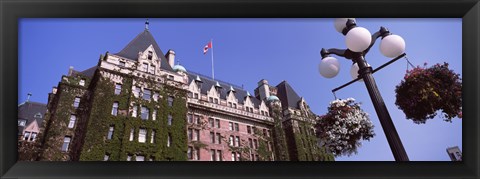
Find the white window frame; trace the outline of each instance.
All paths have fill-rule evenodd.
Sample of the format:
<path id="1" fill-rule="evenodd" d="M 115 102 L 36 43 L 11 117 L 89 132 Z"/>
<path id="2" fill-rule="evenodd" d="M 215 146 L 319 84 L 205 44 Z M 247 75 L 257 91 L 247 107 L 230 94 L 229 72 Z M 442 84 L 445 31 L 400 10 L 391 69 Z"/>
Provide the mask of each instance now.
<path id="1" fill-rule="evenodd" d="M 75 127 L 76 120 L 76 116 L 72 114 L 71 113 L 69 123 L 67 127 L 70 128 L 70 129 Z"/>
<path id="2" fill-rule="evenodd" d="M 146 141 L 147 130 L 145 128 L 141 128 L 139 129 L 138 142 L 141 143 L 145 143 Z"/>

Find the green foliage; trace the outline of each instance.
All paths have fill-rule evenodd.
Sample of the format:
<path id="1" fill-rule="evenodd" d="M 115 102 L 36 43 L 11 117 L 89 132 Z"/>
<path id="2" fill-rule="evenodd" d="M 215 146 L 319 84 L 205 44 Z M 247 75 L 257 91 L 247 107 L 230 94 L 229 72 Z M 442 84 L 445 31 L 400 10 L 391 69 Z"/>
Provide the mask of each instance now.
<path id="1" fill-rule="evenodd" d="M 282 115 L 280 106 L 276 105 L 271 105 L 270 107 L 271 111 L 270 113 L 271 115 L 274 120 L 274 127 L 272 130 L 273 137 L 273 141 L 274 145 L 273 145 L 275 153 L 275 159 L 278 161 L 286 161 L 290 160 L 288 152 L 287 143 L 284 129 L 282 125 Z"/>
<path id="2" fill-rule="evenodd" d="M 156 161 L 165 160 L 187 160 L 186 152 L 187 148 L 186 127 L 185 121 L 186 113 L 186 92 L 169 86 L 159 86 L 155 81 L 135 78 L 136 83 L 144 84 L 154 91 L 160 95 L 158 101 L 151 100 L 145 100 L 139 97 L 134 97 L 131 89 L 133 84 L 132 76 L 123 76 L 122 89 L 120 95 L 114 95 L 114 89 L 115 85 L 109 79 L 103 78 L 99 78 L 94 89 L 90 115 L 85 140 L 80 157 L 80 160 L 96 161 L 103 160 L 104 155 L 110 155 L 109 160 L 116 161 L 126 160 L 128 155 L 134 156 L 139 155 L 145 156 L 145 159 L 152 159 Z M 137 107 L 137 117 L 133 117 L 129 111 L 132 106 L 130 104 L 149 108 L 149 120 L 141 120 L 141 108 Z M 138 142 L 138 136 L 140 127 L 147 130 L 146 141 L 145 143 Z M 111 114 L 113 102 L 119 102 L 119 114 L 115 116 Z M 114 131 L 112 139 L 106 139 L 110 125 L 114 127 Z M 174 97 L 174 101 L 173 106 L 168 106 L 167 101 L 168 96 Z M 173 121 L 170 126 L 167 122 L 167 117 L 169 114 L 173 116 Z M 154 109 L 157 109 L 156 120 L 151 119 Z M 130 130 L 134 128 L 134 136 L 132 141 L 130 141 Z M 151 139 L 152 131 L 155 131 L 154 143 L 150 143 Z M 167 147 L 167 139 L 170 134 L 171 138 L 171 145 Z"/>

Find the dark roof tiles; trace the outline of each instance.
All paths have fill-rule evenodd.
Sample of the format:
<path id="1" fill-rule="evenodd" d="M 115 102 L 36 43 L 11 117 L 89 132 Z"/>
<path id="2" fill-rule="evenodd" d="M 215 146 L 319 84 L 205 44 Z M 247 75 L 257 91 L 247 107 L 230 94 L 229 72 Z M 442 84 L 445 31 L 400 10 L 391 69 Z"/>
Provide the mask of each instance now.
<path id="1" fill-rule="evenodd" d="M 162 52 L 157 43 L 152 35 L 148 30 L 145 30 L 139 34 L 126 46 L 119 52 L 114 55 L 127 58 L 131 60 L 137 60 L 138 58 L 138 53 L 141 52 L 145 51 L 150 45 L 152 45 L 155 51 L 155 52 L 160 59 L 161 63 L 161 68 L 167 71 L 169 71 L 173 72 L 172 68 L 168 63 L 164 53 Z"/>
<path id="2" fill-rule="evenodd" d="M 47 109 L 47 105 L 42 103 L 34 102 L 24 102 L 18 106 L 18 120 L 22 119 L 26 120 L 25 126 L 18 126 L 19 132 L 22 132 L 24 128 L 25 127 L 29 125 L 34 121 L 36 120 L 39 127 L 41 126 Z M 37 114 L 40 113 L 42 117 L 36 117 L 36 113 Z"/>
<path id="3" fill-rule="evenodd" d="M 288 83 L 289 82 L 284 81 L 282 82 L 276 86 L 277 88 L 277 97 L 280 99 L 282 106 L 284 109 L 288 107 L 294 108 L 298 109 L 298 103 L 301 99 L 299 96 Z"/>

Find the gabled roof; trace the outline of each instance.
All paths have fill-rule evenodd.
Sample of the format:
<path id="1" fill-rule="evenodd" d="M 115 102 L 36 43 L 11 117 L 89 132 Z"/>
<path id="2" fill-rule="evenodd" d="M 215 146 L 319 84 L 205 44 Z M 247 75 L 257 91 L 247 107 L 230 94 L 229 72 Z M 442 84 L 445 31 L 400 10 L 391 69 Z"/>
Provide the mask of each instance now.
<path id="1" fill-rule="evenodd" d="M 293 89 L 286 81 L 283 81 L 275 87 L 277 87 L 277 97 L 280 99 L 282 106 L 284 109 L 288 107 L 294 108 L 298 109 L 298 101 L 302 100 L 301 99 L 297 93 Z"/>
<path id="2" fill-rule="evenodd" d="M 26 122 L 25 126 L 18 126 L 19 133 L 21 133 L 25 127 L 32 123 L 32 122 L 36 120 L 38 125 L 41 126 L 47 109 L 47 105 L 42 103 L 35 102 L 31 102 L 29 101 L 30 102 L 25 102 L 19 105 L 18 108 L 18 120 L 22 119 L 26 120 Z M 38 113 L 42 114 L 40 115 L 42 116 L 38 118 L 34 116 Z"/>
<path id="3" fill-rule="evenodd" d="M 132 41 L 119 52 L 115 54 L 115 55 L 123 57 L 132 60 L 137 60 L 138 58 L 138 53 L 141 52 L 145 51 L 150 45 L 152 45 L 155 51 L 155 52 L 160 59 L 161 63 L 161 68 L 173 72 L 173 70 L 168 63 L 164 53 L 162 52 L 151 33 L 146 29 L 135 37 Z"/>
<path id="4" fill-rule="evenodd" d="M 78 71 L 74 70 L 73 69 L 72 74 L 82 74 L 91 78 L 92 78 L 95 72 L 98 67 L 99 66 L 94 66 L 90 68 L 83 71 Z"/>
<path id="5" fill-rule="evenodd" d="M 225 100 L 231 88 L 231 87 L 235 90 L 234 94 L 237 99 L 239 104 L 244 104 L 247 95 L 247 91 L 239 87 L 220 80 L 214 80 L 210 78 L 203 75 L 192 72 L 187 72 L 188 78 L 189 76 L 189 80 L 188 84 L 189 84 L 199 76 L 202 82 L 201 88 L 200 90 L 202 94 L 207 94 L 211 87 L 216 85 L 217 82 L 222 88 L 219 89 L 220 94 L 220 98 Z M 261 101 L 256 98 L 252 96 L 251 95 L 250 99 L 254 105 L 255 109 L 259 107 L 261 103 Z"/>

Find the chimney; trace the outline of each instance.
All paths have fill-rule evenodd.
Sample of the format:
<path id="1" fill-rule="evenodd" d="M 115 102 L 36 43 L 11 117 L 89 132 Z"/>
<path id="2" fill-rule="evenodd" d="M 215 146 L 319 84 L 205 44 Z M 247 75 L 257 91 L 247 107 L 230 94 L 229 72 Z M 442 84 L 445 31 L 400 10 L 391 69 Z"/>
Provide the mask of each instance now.
<path id="1" fill-rule="evenodd" d="M 167 61 L 172 68 L 173 68 L 175 60 L 175 52 L 171 49 L 170 49 L 165 56 L 166 56 L 167 60 Z"/>
<path id="2" fill-rule="evenodd" d="M 256 93 L 258 91 L 259 94 L 258 95 L 260 98 L 260 100 L 264 100 L 270 96 L 270 91 L 268 83 L 268 81 L 264 79 L 263 79 L 259 81 L 258 84 L 257 90 L 255 90 Z M 257 94 L 256 95 L 257 97 Z"/>
<path id="3" fill-rule="evenodd" d="M 71 76 L 73 72 L 74 67 L 72 66 L 70 66 L 69 69 L 68 76 Z"/>

